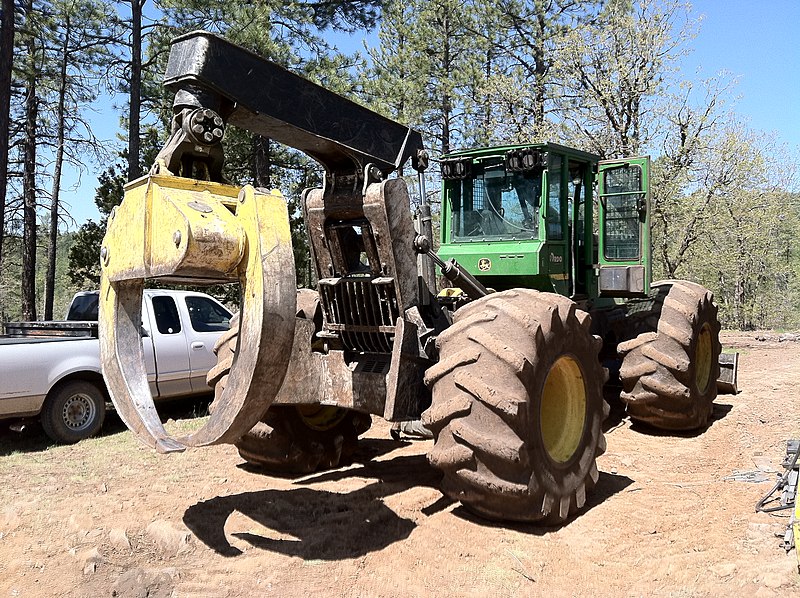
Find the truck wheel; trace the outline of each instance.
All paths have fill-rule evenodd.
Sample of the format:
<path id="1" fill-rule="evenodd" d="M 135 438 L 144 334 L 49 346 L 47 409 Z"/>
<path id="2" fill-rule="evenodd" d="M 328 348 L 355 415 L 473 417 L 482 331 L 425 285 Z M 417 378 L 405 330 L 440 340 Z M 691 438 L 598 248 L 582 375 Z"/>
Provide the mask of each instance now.
<path id="1" fill-rule="evenodd" d="M 57 443 L 71 444 L 92 436 L 100 430 L 105 417 L 105 395 L 94 383 L 83 381 L 70 381 L 55 389 L 46 400 L 41 415 L 41 423 L 46 434 Z"/>
<path id="2" fill-rule="evenodd" d="M 626 404 L 626 410 L 631 419 L 665 430 L 692 430 L 707 426 L 717 392 L 716 381 L 719 376 L 719 356 L 722 348 L 719 339 L 720 326 L 712 293 L 700 285 L 686 281 L 661 281 L 652 284 L 652 303 L 648 310 L 639 316 L 639 326 L 636 337 L 618 344 L 618 351 L 622 358 L 620 377 L 624 388 L 620 397 Z"/>
<path id="3" fill-rule="evenodd" d="M 490 295 L 456 311 L 453 325 L 438 338 L 440 361 L 426 372 L 426 383 L 433 388 L 432 406 L 423 413 L 423 421 L 434 432 L 434 445 L 428 460 L 443 473 L 442 491 L 479 515 L 492 519 L 534 522 L 556 526 L 585 505 L 587 495 L 599 478 L 595 459 L 604 452 L 606 444 L 600 427 L 609 410 L 601 392 L 606 373 L 597 359 L 602 340 L 590 334 L 590 317 L 566 297 L 524 289 L 516 289 Z"/>
<path id="4" fill-rule="evenodd" d="M 255 426 L 236 443 L 240 456 L 248 462 L 266 470 L 284 473 L 309 473 L 320 470 L 334 468 L 349 462 L 357 447 L 359 435 L 367 431 L 371 424 L 371 416 L 346 409 L 317 405 L 297 406 L 272 406 L 260 423 Z"/>
<path id="5" fill-rule="evenodd" d="M 321 469 L 338 467 L 348 461 L 357 447 L 358 437 L 371 427 L 371 419 L 369 415 L 346 409 L 319 405 L 285 406 L 276 405 L 271 407 L 261 421 L 235 443 L 240 455 L 249 463 L 271 471 L 290 473 L 308 473 Z M 220 396 L 225 387 L 238 340 L 238 314 L 231 319 L 231 329 L 220 337 L 214 349 L 218 360 L 217 365 L 208 372 L 207 382 L 215 388 L 215 398 Z M 297 297 L 297 317 L 313 320 L 321 329 L 322 315 L 317 292 L 307 289 L 299 289 Z"/>

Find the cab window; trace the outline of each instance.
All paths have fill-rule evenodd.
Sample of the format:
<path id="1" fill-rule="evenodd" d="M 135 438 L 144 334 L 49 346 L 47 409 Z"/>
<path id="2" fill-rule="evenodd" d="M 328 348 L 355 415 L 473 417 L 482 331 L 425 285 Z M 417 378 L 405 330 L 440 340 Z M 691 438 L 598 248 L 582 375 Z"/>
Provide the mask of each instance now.
<path id="1" fill-rule="evenodd" d="M 181 332 L 181 325 L 177 307 L 172 297 L 166 296 L 153 296 L 152 302 L 157 328 L 160 333 L 166 335 L 176 334 Z"/>
<path id="2" fill-rule="evenodd" d="M 538 237 L 539 204 L 542 193 L 542 176 L 540 172 L 507 172 L 502 158 L 493 158 L 473 166 L 474 177 L 461 180 L 447 181 L 451 213 L 451 240 L 456 241 L 479 241 L 485 239 L 507 239 L 512 240 L 534 239 Z"/>
<path id="3" fill-rule="evenodd" d="M 195 296 L 187 296 L 185 300 L 189 314 L 191 327 L 198 332 L 215 332 L 228 330 L 230 326 L 231 313 L 213 301 L 205 297 Z"/>
<path id="4" fill-rule="evenodd" d="M 641 254 L 640 229 L 640 207 L 645 198 L 642 192 L 642 168 L 637 165 L 624 165 L 605 170 L 603 174 L 604 192 L 602 197 L 605 211 L 604 226 L 604 257 L 609 260 L 638 260 Z"/>
<path id="5" fill-rule="evenodd" d="M 550 240 L 563 240 L 563 229 L 561 211 L 561 156 L 551 157 L 548 169 L 548 186 L 547 209 L 546 219 L 547 225 L 547 235 Z"/>

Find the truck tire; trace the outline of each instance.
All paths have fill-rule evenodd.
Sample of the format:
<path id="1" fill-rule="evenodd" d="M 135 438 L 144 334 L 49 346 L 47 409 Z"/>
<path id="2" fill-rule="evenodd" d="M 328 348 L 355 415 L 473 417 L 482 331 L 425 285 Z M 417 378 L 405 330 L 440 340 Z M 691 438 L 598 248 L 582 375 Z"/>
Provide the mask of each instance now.
<path id="1" fill-rule="evenodd" d="M 357 447 L 358 437 L 371 427 L 371 419 L 369 415 L 346 409 L 319 405 L 285 406 L 277 405 L 271 407 L 261 421 L 234 444 L 243 458 L 254 465 L 266 470 L 284 473 L 308 473 L 322 469 L 333 468 L 348 462 Z M 215 390 L 215 400 L 222 394 L 231 368 L 238 338 L 239 323 L 237 314 L 231 320 L 231 329 L 221 336 L 214 348 L 218 361 L 216 366 L 208 372 L 207 381 Z M 321 329 L 322 316 L 317 292 L 307 289 L 299 289 L 297 299 L 297 317 L 313 320 Z"/>
<path id="2" fill-rule="evenodd" d="M 596 458 L 606 450 L 601 425 L 609 410 L 601 392 L 606 372 L 597 359 L 602 340 L 590 334 L 590 316 L 565 297 L 523 288 L 489 295 L 456 311 L 453 325 L 439 336 L 440 361 L 426 372 L 426 383 L 432 387 L 432 406 L 423 413 L 423 422 L 434 432 L 434 446 L 429 456 L 430 463 L 443 472 L 442 491 L 451 498 L 460 501 L 466 508 L 486 518 L 558 525 L 584 506 L 587 494 L 598 481 Z"/>
<path id="3" fill-rule="evenodd" d="M 253 465 L 272 472 L 302 474 L 336 467 L 349 463 L 358 443 L 358 436 L 370 428 L 371 416 L 346 409 L 317 405 L 303 406 L 272 406 L 262 420 L 236 443 L 240 456 Z"/>
<path id="4" fill-rule="evenodd" d="M 700 285 L 691 282 L 670 280 L 653 283 L 648 310 L 639 314 L 636 335 L 618 345 L 618 352 L 622 358 L 620 376 L 623 387 L 620 397 L 626 404 L 626 410 L 631 419 L 661 429 L 677 431 L 705 428 L 708 424 L 717 392 L 716 381 L 719 376 L 719 356 L 722 348 L 719 339 L 720 325 L 717 318 L 718 308 L 714 302 L 712 293 Z"/>
<path id="5" fill-rule="evenodd" d="M 105 416 L 105 394 L 96 384 L 87 381 L 75 380 L 65 383 L 52 390 L 44 404 L 41 415 L 41 423 L 46 434 L 55 442 L 65 444 L 72 444 L 96 434 L 102 426 Z"/>

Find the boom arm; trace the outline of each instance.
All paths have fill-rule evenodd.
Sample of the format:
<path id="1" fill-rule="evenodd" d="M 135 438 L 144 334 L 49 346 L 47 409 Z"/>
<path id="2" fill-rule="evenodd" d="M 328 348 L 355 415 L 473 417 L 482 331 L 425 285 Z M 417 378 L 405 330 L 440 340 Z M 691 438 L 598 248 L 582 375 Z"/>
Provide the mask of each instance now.
<path id="1" fill-rule="evenodd" d="M 368 164 L 376 166 L 384 176 L 398 168 L 423 147 L 421 135 L 416 131 L 395 122 L 263 59 L 255 54 L 207 32 L 197 31 L 178 38 L 173 42 L 164 83 L 167 88 L 175 92 L 175 112 L 188 108 L 214 109 L 227 122 L 300 150 L 319 161 L 329 174 L 363 172 Z"/>

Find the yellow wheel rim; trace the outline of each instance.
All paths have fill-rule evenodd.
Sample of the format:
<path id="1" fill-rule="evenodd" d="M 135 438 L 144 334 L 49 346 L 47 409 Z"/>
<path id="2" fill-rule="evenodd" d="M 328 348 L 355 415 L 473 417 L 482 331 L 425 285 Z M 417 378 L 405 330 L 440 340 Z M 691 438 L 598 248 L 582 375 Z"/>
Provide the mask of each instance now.
<path id="1" fill-rule="evenodd" d="M 700 393 L 704 394 L 707 390 L 710 382 L 712 365 L 712 337 L 710 325 L 705 323 L 698 334 L 695 351 L 695 377 L 696 385 Z"/>
<path id="2" fill-rule="evenodd" d="M 548 373 L 544 386 L 541 404 L 540 417 L 541 434 L 544 446 L 551 459 L 558 463 L 565 463 L 573 457 L 580 443 L 583 434 L 586 418 L 587 393 L 582 372 L 576 360 L 569 356 L 562 356 L 553 365 Z"/>
<path id="3" fill-rule="evenodd" d="M 349 410 L 330 406 L 316 405 L 302 405 L 297 407 L 298 412 L 304 424 L 310 428 L 317 431 L 326 431 L 331 429 L 337 425 L 344 419 Z"/>

